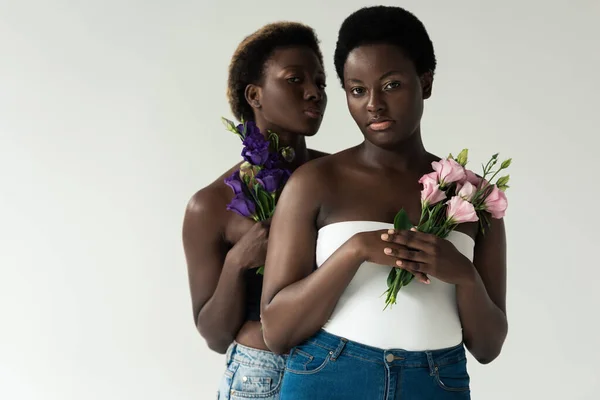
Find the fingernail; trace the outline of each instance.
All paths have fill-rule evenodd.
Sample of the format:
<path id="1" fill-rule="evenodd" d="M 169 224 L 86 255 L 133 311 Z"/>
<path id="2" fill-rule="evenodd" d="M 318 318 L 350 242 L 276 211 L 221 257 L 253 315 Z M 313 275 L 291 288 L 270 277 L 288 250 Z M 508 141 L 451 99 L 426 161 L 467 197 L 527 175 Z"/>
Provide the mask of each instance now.
<path id="1" fill-rule="evenodd" d="M 384 251 L 386 254 L 390 254 L 392 251 L 392 249 L 390 248 L 385 248 Z"/>
<path id="2" fill-rule="evenodd" d="M 389 235 L 387 234 L 382 234 L 381 237 L 384 241 L 385 240 L 389 239 Z"/>
<path id="3" fill-rule="evenodd" d="M 389 229 L 388 232 L 390 234 L 394 234 L 395 230 L 394 232 L 394 229 Z"/>
<path id="4" fill-rule="evenodd" d="M 429 279 L 426 279 L 424 283 L 426 284 L 430 284 L 431 283 Z"/>
<path id="5" fill-rule="evenodd" d="M 418 230 L 414 227 L 413 227 L 409 230 L 413 231 L 417 231 Z"/>
<path id="6" fill-rule="evenodd" d="M 402 266 L 402 261 L 401 260 L 397 260 L 396 263 L 398 266 Z"/>

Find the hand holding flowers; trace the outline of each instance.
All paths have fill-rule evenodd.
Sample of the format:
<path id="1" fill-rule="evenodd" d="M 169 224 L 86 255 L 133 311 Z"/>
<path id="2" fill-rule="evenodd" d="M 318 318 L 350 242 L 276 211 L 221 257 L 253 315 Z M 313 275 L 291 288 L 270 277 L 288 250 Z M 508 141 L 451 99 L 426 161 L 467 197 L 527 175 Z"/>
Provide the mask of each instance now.
<path id="1" fill-rule="evenodd" d="M 266 138 L 253 121 L 243 122 L 236 126 L 232 121 L 222 118 L 224 124 L 228 130 L 239 136 L 242 141 L 243 147 L 241 154 L 245 161 L 240 166 L 233 174 L 225 179 L 225 183 L 232 189 L 234 196 L 226 208 L 242 216 L 258 222 L 262 222 L 270 220 L 274 213 L 276 204 L 285 184 L 291 175 L 290 171 L 284 167 L 284 163 L 292 161 L 294 157 L 293 149 L 289 147 L 280 147 L 278 135 L 269 131 Z M 263 274 L 263 265 L 256 270 L 258 274 Z"/>
<path id="2" fill-rule="evenodd" d="M 483 167 L 483 176 L 480 178 L 466 167 L 469 150 L 463 149 L 456 159 L 451 155 L 447 158 L 432 163 L 433 172 L 425 175 L 419 180 L 423 188 L 421 192 L 421 216 L 416 228 L 411 224 L 406 213 L 403 209 L 397 214 L 394 223 L 394 228 L 381 236 L 382 240 L 396 246 L 387 246 L 384 251 L 387 255 L 398 258 L 396 265 L 400 268 L 393 268 L 388 275 L 385 305 L 395 304 L 397 294 L 402 287 L 408 285 L 417 274 L 423 281 L 423 276 L 430 275 L 448 283 L 457 284 L 469 282 L 474 273 L 472 263 L 456 249 L 453 244 L 444 239 L 460 224 L 479 221 L 483 234 L 490 222 L 489 217 L 499 219 L 504 217 L 508 203 L 504 192 L 508 187 L 509 175 L 501 177 L 494 183 L 490 183 L 498 173 L 511 165 L 511 159 L 505 160 L 495 172 L 493 169 L 497 163 L 498 154 L 493 155 L 489 162 Z"/>

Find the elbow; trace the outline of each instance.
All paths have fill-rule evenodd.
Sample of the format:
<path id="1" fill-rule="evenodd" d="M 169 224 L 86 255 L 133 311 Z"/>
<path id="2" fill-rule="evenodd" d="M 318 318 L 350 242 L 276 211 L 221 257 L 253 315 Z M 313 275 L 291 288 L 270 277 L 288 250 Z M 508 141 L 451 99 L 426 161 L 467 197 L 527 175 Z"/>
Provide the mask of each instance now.
<path id="1" fill-rule="evenodd" d="M 205 339 L 207 345 L 209 349 L 219 354 L 226 354 L 228 348 L 230 344 L 231 343 L 225 343 L 227 342 L 221 340 L 221 341 Z"/>
<path id="2" fill-rule="evenodd" d="M 489 344 L 485 345 L 473 346 L 475 345 L 468 346 L 470 352 L 478 363 L 484 365 L 490 364 L 492 362 L 497 358 L 498 358 L 501 352 L 501 346 Z"/>
<path id="3" fill-rule="evenodd" d="M 267 334 L 263 332 L 263 338 L 267 347 L 268 347 L 270 351 L 277 355 L 282 355 L 286 354 L 288 350 L 288 346 L 283 341 L 279 340 L 276 338 L 270 338 Z"/>
<path id="4" fill-rule="evenodd" d="M 273 318 L 267 310 L 264 310 L 261 319 L 263 331 L 263 338 L 266 345 L 270 351 L 278 355 L 286 354 L 290 346 L 285 339 L 287 336 L 282 332 L 281 325 L 276 323 Z"/>
<path id="5" fill-rule="evenodd" d="M 204 339 L 209 349 L 219 354 L 225 354 L 230 345 L 233 341 L 233 337 L 230 333 L 224 332 L 217 332 L 213 327 L 199 319 L 196 325 L 197 330 Z"/>
<path id="6" fill-rule="evenodd" d="M 491 354 L 481 354 L 473 357 L 480 363 L 480 364 L 485 365 L 489 364 L 496 359 L 499 355 L 499 353 L 495 354 L 489 353 Z"/>
<path id="7" fill-rule="evenodd" d="M 201 335 L 204 339 L 209 349 L 219 354 L 226 354 L 227 350 L 233 341 L 229 334 L 224 334 L 220 335 L 215 332 L 209 332 L 199 329 L 198 329 Z"/>
<path id="8" fill-rule="evenodd" d="M 502 332 L 504 333 L 498 335 L 498 337 L 494 340 L 478 346 L 474 345 L 472 348 L 471 352 L 473 356 L 479 364 L 485 365 L 489 364 L 495 360 L 500 356 L 505 340 L 506 336 L 506 332 Z"/>

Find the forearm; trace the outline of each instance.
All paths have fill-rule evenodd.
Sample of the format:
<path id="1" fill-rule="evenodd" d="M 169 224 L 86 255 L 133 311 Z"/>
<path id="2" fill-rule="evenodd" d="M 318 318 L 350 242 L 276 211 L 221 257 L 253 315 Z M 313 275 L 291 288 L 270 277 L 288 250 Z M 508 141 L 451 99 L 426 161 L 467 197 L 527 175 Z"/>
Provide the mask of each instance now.
<path id="1" fill-rule="evenodd" d="M 213 295 L 205 304 L 199 312 L 197 320 L 197 326 L 200 333 L 205 339 L 211 349 L 220 353 L 224 353 L 229 345 L 235 338 L 244 321 L 245 311 L 244 307 L 245 301 L 245 289 L 244 273 L 246 269 L 235 257 L 230 256 L 231 252 L 226 257 L 220 277 L 217 286 Z"/>
<path id="2" fill-rule="evenodd" d="M 275 353 L 282 354 L 309 337 L 319 330 L 329 318 L 343 292 L 353 278 L 362 262 L 351 242 L 349 241 L 338 249 L 321 267 L 306 277 L 280 290 L 264 308 L 262 315 L 263 333 L 267 346 Z"/>
<path id="3" fill-rule="evenodd" d="M 508 327 L 506 315 L 490 298 L 478 272 L 474 268 L 474 274 L 472 279 L 469 283 L 457 286 L 457 299 L 459 312 L 462 324 L 465 344 L 473 356 L 482 364 L 490 363 L 499 355 L 507 335 Z"/>

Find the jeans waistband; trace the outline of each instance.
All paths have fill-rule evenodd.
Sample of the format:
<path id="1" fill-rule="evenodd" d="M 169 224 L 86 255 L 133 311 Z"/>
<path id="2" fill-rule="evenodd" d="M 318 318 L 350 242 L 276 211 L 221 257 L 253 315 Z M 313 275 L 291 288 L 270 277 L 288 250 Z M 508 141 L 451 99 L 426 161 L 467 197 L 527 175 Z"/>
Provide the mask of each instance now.
<path id="1" fill-rule="evenodd" d="M 281 370 L 285 369 L 287 355 L 278 355 L 269 351 L 257 349 L 242 345 L 234 341 L 229 347 L 226 354 L 226 362 L 228 366 L 233 361 L 234 361 L 247 366 L 261 368 L 274 369 Z"/>
<path id="2" fill-rule="evenodd" d="M 332 360 L 343 354 L 359 358 L 364 361 L 368 361 L 395 366 L 431 368 L 435 366 L 442 366 L 456 363 L 466 359 L 466 353 L 462 342 L 457 345 L 449 348 L 426 351 L 409 351 L 401 349 L 382 349 L 347 340 L 347 339 L 321 330 L 304 342 L 305 344 L 318 346 L 330 352 Z"/>

